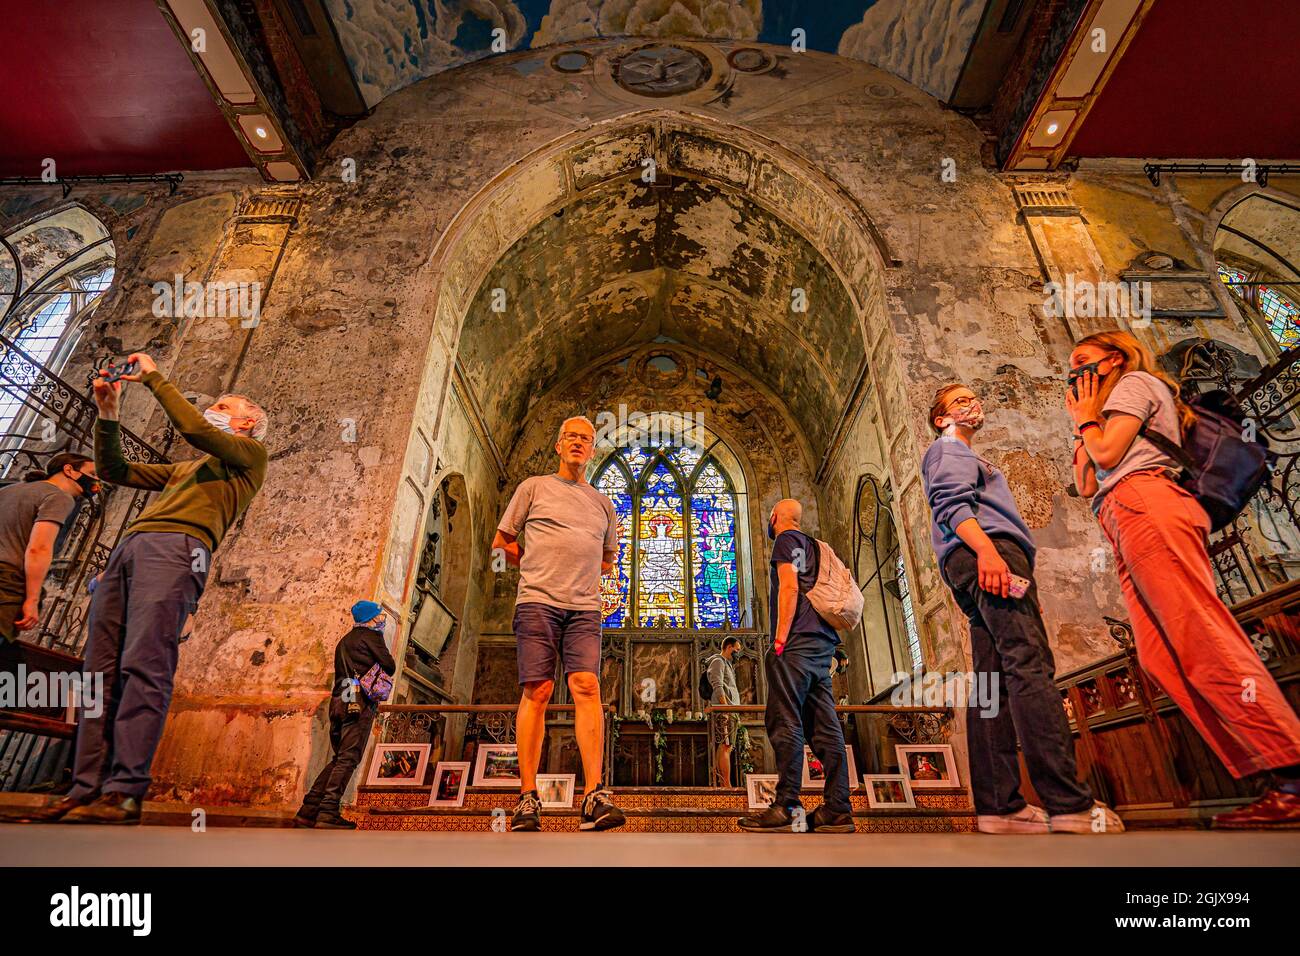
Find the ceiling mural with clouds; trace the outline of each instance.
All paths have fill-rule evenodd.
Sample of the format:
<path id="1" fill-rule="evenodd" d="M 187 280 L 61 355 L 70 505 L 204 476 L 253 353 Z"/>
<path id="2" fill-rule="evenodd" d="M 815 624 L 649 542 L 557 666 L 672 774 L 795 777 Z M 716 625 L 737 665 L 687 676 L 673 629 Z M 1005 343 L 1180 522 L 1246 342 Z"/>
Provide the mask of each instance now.
<path id="1" fill-rule="evenodd" d="M 598 37 L 630 36 L 719 38 L 788 45 L 795 29 L 804 29 L 807 48 L 864 60 L 896 74 L 944 101 L 951 95 L 988 0 L 324 0 L 368 106 L 426 76 L 492 54 L 493 31 L 500 28 L 510 52 Z"/>

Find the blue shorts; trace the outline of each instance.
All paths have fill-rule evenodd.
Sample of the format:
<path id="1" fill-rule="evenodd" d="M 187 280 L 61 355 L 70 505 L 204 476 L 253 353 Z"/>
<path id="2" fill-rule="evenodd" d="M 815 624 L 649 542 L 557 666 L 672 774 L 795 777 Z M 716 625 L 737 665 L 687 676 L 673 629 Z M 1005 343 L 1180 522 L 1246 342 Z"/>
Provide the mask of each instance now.
<path id="1" fill-rule="evenodd" d="M 565 675 L 583 672 L 599 674 L 601 646 L 601 610 L 573 610 L 526 601 L 516 606 L 513 622 L 513 629 L 517 644 L 517 659 L 519 684 L 551 680 L 555 677 L 557 659 L 562 653 Z"/>

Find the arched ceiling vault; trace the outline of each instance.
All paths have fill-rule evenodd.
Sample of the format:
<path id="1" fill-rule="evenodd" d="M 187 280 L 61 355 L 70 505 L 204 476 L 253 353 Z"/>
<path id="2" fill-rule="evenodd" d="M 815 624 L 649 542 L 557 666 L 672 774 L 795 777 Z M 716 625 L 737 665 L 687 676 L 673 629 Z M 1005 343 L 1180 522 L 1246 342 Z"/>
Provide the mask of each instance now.
<path id="1" fill-rule="evenodd" d="M 850 295 L 829 262 L 797 230 L 737 188 L 685 176 L 663 176 L 652 186 L 634 175 L 601 183 L 535 224 L 497 259 L 474 294 L 461 332 L 458 362 L 482 409 L 484 424 L 506 454 L 526 422 L 530 408 L 556 385 L 609 354 L 633 345 L 666 340 L 688 344 L 765 384 L 802 431 L 814 456 L 822 455 L 860 374 L 865 355 L 861 325 Z"/>

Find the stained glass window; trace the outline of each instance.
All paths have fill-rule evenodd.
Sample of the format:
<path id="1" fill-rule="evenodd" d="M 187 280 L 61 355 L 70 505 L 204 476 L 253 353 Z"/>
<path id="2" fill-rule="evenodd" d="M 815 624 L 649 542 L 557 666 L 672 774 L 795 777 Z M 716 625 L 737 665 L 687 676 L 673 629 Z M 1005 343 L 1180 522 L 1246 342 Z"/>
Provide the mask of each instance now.
<path id="1" fill-rule="evenodd" d="M 1300 309 L 1293 301 L 1266 285 L 1256 286 L 1256 305 L 1268 321 L 1270 331 L 1284 349 L 1300 344 Z"/>
<path id="2" fill-rule="evenodd" d="M 619 520 L 619 552 L 615 572 L 602 580 L 603 627 L 657 627 L 661 620 L 671 627 L 721 628 L 725 625 L 740 627 L 740 593 L 737 554 L 737 497 L 735 487 L 716 460 L 687 445 L 662 449 L 624 448 L 608 458 L 593 484 L 611 499 Z"/>
<path id="3" fill-rule="evenodd" d="M 738 626 L 739 609 L 736 553 L 735 500 L 723 476 L 714 462 L 709 461 L 700 471 L 694 485 L 691 501 L 693 578 L 696 619 L 700 627 L 717 628 L 729 623 L 732 627 Z"/>
<path id="4" fill-rule="evenodd" d="M 618 466 L 610 466 L 595 486 L 612 500 L 617 515 L 619 545 L 614 574 L 602 577 L 601 590 L 603 624 L 607 627 L 622 627 L 626 619 L 626 598 L 631 577 L 630 562 L 631 557 L 632 523 L 631 511 L 632 497 L 629 492 L 627 476 Z"/>
<path id="5" fill-rule="evenodd" d="M 1271 334 L 1283 349 L 1290 348 L 1300 344 L 1300 307 L 1288 296 L 1265 284 L 1245 285 L 1250 279 L 1249 274 L 1239 269 L 1218 265 L 1218 272 L 1222 281 L 1226 283 L 1239 298 L 1255 307 L 1265 317 Z"/>

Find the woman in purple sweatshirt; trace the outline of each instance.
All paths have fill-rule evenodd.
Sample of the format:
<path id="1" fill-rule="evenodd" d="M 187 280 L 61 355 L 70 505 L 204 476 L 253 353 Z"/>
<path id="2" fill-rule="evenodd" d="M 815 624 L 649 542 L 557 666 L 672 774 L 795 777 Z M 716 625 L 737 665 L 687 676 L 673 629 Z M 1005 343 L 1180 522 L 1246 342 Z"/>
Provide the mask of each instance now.
<path id="1" fill-rule="evenodd" d="M 1002 473 L 971 449 L 972 438 L 985 422 L 980 400 L 966 386 L 954 383 L 938 390 L 928 421 L 938 436 L 923 458 L 922 475 L 932 513 L 931 538 L 942 576 L 970 623 L 972 665 L 975 677 L 966 686 L 989 689 L 991 700 L 972 700 L 966 714 L 972 790 L 979 831 L 988 833 L 1121 832 L 1124 825 L 1110 809 L 1096 803 L 1088 786 L 1078 780 L 1070 730 L 1054 680 L 1054 661 L 1040 613 L 1033 573 L 1035 546 Z M 1030 806 L 1019 791 L 1018 736 L 1031 782 L 1046 807 Z"/>

